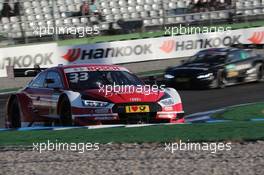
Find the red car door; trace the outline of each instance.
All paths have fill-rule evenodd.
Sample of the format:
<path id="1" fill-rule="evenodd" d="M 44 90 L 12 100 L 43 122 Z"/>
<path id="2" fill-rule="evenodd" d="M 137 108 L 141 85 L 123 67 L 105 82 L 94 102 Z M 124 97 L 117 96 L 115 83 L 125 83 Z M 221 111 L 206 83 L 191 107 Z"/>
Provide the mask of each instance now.
<path id="1" fill-rule="evenodd" d="M 26 91 L 27 93 L 30 97 L 32 102 L 32 106 L 30 107 L 35 114 L 39 116 L 53 118 L 58 118 L 57 113 L 57 104 L 62 91 L 60 90 L 63 89 L 63 84 L 60 76 L 58 72 L 52 70 L 48 72 L 43 72 L 38 75 L 30 84 Z"/>
<path id="2" fill-rule="evenodd" d="M 26 90 L 26 91 L 32 102 L 32 106 L 29 106 L 30 109 L 31 107 L 32 112 L 33 112 L 38 116 L 43 116 L 47 113 L 45 108 L 45 104 L 50 95 L 49 91 L 50 90 L 45 87 L 45 82 L 47 74 L 46 72 L 41 72 L 29 85 Z"/>
<path id="3" fill-rule="evenodd" d="M 60 96 L 63 91 L 62 90 L 64 86 L 63 87 L 62 79 L 60 75 L 57 71 L 53 70 L 47 73 L 46 82 L 46 86 L 47 92 L 46 90 L 46 95 L 43 95 L 42 99 L 43 103 L 43 108 L 45 111 L 45 115 L 51 118 L 56 118 L 60 117 L 57 115 L 57 107 L 59 99 Z"/>

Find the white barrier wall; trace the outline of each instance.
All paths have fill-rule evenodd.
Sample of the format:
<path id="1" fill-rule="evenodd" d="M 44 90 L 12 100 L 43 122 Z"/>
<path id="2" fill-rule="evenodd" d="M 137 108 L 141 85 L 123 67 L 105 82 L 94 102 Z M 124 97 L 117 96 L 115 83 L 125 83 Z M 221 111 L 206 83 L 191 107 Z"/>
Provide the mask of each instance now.
<path id="1" fill-rule="evenodd" d="M 9 66 L 13 66 L 16 68 L 33 68 L 34 64 L 38 64 L 42 67 L 50 67 L 55 65 L 61 62 L 57 51 L 58 50 L 56 42 L 51 44 L 44 44 L 25 46 L 16 47 L 2 48 L 0 50 L 0 77 L 6 77 L 7 75 L 6 67 Z"/>
<path id="2" fill-rule="evenodd" d="M 40 64 L 41 67 L 49 67 L 61 64 L 84 63 L 98 63 L 113 64 L 135 62 L 165 59 L 187 57 L 192 55 L 202 49 L 218 47 L 227 47 L 234 44 L 264 44 L 264 27 L 257 27 L 259 28 L 242 29 L 216 33 L 204 34 L 184 35 L 169 37 L 165 37 L 145 39 L 112 42 L 89 45 L 59 46 L 55 43 L 16 47 L 4 48 L 0 48 L 0 77 L 6 77 L 6 66 L 10 66 L 12 65 L 16 68 L 23 68 L 32 67 L 36 64 Z"/>

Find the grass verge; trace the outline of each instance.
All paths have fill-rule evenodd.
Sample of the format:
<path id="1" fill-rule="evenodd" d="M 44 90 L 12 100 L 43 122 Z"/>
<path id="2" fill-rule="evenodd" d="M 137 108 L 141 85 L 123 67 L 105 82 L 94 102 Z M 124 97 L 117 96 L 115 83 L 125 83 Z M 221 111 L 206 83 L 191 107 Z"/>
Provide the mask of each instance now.
<path id="1" fill-rule="evenodd" d="M 224 111 L 219 113 L 214 114 L 212 117 L 216 119 L 221 119 L 239 121 L 247 121 L 251 119 L 255 119 L 264 118 L 264 103 L 258 103 L 254 104 L 245 105 L 237 107 L 232 107 L 228 108 Z"/>
<path id="2" fill-rule="evenodd" d="M 182 140 L 183 141 L 197 142 L 206 141 L 208 142 L 213 141 L 227 141 L 264 140 L 264 122 L 230 122 L 226 123 L 197 124 L 176 125 L 158 126 L 135 128 L 119 128 L 97 129 L 93 130 L 83 129 L 77 129 L 58 131 L 50 131 L 46 130 L 38 131 L 4 131 L 0 132 L 0 146 L 21 145 L 31 145 L 34 143 L 38 143 L 50 141 L 68 143 L 81 143 L 90 142 L 107 143 L 111 142 L 116 143 L 128 143 L 165 142 L 170 142 Z"/>

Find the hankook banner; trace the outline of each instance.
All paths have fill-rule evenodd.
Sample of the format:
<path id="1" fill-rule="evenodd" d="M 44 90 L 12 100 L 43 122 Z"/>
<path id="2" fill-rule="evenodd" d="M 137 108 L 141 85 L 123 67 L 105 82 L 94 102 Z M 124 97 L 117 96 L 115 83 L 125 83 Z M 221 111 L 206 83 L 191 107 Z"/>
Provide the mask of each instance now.
<path id="1" fill-rule="evenodd" d="M 58 54 L 58 48 L 56 43 L 53 43 L 49 44 L 44 44 L 25 46 L 2 48 L 0 50 L 0 77 L 7 77 L 7 73 L 6 68 L 8 66 L 13 66 L 16 68 L 32 68 L 37 64 L 41 66 L 42 67 L 50 67 L 54 66 L 63 61 Z"/>
<path id="2" fill-rule="evenodd" d="M 201 49 L 220 47 L 227 47 L 236 44 L 264 44 L 264 27 L 259 27 L 257 28 L 243 29 L 205 34 L 183 35 L 170 37 L 166 37 L 121 41 L 102 43 L 87 45 L 63 46 L 59 46 L 55 43 L 16 47 L 4 48 L 0 48 L 0 77 L 7 77 L 6 66 L 13 66 L 16 68 L 30 68 L 37 64 L 38 64 L 42 67 L 51 67 L 60 64 L 74 64 L 85 63 L 108 64 L 115 64 L 163 59 L 178 58 L 191 56 Z"/>

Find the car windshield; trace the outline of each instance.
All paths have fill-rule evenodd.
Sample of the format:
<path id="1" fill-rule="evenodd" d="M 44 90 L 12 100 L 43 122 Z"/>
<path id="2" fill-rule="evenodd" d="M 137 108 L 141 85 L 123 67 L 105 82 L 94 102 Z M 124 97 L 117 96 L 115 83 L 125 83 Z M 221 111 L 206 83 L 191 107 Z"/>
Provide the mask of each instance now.
<path id="1" fill-rule="evenodd" d="M 224 63 L 226 59 L 226 53 L 222 52 L 208 52 L 202 51 L 200 52 L 199 52 L 195 55 L 189 58 L 188 63 L 210 63 L 208 64 L 215 63 Z"/>
<path id="2" fill-rule="evenodd" d="M 126 71 L 84 71 L 80 72 L 76 72 L 66 73 L 67 79 L 69 83 L 70 88 L 74 90 L 77 90 L 98 89 L 104 85 L 135 85 L 135 86 L 139 85 L 143 85 L 143 82 L 138 78 L 134 75 Z"/>

